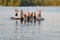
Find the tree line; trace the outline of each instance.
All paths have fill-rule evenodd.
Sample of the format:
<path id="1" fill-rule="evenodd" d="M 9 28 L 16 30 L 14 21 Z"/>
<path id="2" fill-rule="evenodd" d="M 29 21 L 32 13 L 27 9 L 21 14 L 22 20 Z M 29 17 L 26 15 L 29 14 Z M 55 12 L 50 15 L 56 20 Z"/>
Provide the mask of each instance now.
<path id="1" fill-rule="evenodd" d="M 60 0 L 0 0 L 0 6 L 60 6 Z"/>

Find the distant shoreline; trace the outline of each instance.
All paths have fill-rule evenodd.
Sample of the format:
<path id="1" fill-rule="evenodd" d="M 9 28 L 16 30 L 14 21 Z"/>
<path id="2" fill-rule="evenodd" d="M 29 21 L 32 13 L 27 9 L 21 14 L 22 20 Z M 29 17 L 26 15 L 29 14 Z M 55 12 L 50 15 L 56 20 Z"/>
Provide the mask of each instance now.
<path id="1" fill-rule="evenodd" d="M 60 6 L 0 6 L 1 7 L 60 7 Z"/>

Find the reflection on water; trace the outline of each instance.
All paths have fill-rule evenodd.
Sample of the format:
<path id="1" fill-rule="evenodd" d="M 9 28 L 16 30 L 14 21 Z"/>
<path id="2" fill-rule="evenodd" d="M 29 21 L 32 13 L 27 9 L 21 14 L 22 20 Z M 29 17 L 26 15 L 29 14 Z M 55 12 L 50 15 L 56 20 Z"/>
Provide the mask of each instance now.
<path id="1" fill-rule="evenodd" d="M 17 20 L 15 26 L 15 31 L 16 35 L 15 36 L 17 39 L 17 34 L 18 26 L 17 28 L 18 22 Z"/>
<path id="2" fill-rule="evenodd" d="M 40 26 L 39 28 L 40 24 L 40 21 L 32 22 L 33 23 L 29 22 L 30 23 L 26 22 L 21 23 L 20 21 L 20 24 L 18 20 L 16 20 L 15 23 L 15 37 L 18 38 L 18 37 L 21 38 L 35 38 L 37 34 L 38 36 L 40 33 Z M 36 25 L 38 22 L 39 26 Z M 19 32 L 18 33 L 18 31 L 19 31 Z M 19 34 L 19 35 L 18 36 L 18 34 Z"/>

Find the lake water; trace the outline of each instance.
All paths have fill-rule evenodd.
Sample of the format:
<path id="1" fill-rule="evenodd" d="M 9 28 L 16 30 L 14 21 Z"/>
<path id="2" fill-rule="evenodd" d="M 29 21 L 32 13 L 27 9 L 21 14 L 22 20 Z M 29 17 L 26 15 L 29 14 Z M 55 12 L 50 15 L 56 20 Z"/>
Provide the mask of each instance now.
<path id="1" fill-rule="evenodd" d="M 0 7 L 0 40 L 60 40 L 60 7 Z M 20 21 L 21 20 L 13 20 L 9 18 L 15 15 L 14 14 L 15 12 L 14 13 L 15 8 L 19 10 L 23 9 L 25 13 L 26 11 L 26 14 L 29 10 L 30 12 L 34 11 L 38 11 L 35 9 L 40 9 L 42 12 L 41 16 L 42 14 L 42 18 L 46 19 L 45 20 L 38 22 L 38 20 L 35 24 L 34 22 L 32 23 L 28 23 L 24 24 L 26 23 L 21 24 Z"/>

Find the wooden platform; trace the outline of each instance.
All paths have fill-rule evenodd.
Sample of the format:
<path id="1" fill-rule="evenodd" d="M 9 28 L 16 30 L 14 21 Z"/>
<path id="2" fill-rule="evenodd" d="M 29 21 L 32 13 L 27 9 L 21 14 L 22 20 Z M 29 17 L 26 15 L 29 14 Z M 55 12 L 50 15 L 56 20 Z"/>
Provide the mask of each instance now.
<path id="1" fill-rule="evenodd" d="M 20 20 L 20 18 L 11 17 L 11 19 L 16 20 Z"/>
<path id="2" fill-rule="evenodd" d="M 10 19 L 16 20 L 20 20 L 21 18 L 10 17 L 12 18 Z M 40 18 L 42 19 L 35 19 L 38 20 L 44 20 L 44 18 Z"/>

